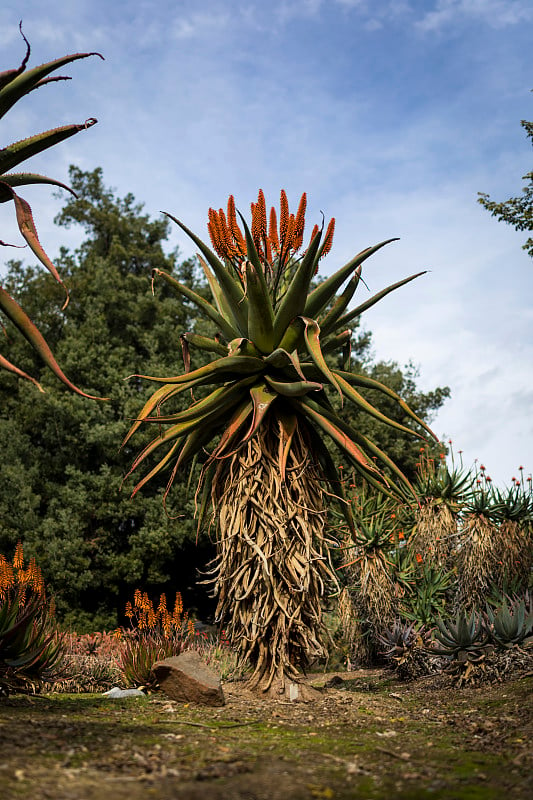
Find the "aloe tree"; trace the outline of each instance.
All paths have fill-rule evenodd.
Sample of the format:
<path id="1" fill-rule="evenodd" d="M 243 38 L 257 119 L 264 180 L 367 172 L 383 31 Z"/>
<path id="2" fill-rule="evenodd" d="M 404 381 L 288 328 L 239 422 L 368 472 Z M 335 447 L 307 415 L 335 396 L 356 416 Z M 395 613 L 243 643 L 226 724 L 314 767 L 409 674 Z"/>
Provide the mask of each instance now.
<path id="1" fill-rule="evenodd" d="M 330 401 L 333 393 L 399 430 L 414 432 L 410 427 L 386 417 L 364 398 L 364 389 L 376 389 L 395 400 L 418 429 L 427 427 L 392 390 L 369 378 L 330 366 L 325 356 L 341 349 L 348 367 L 351 334 L 350 325 L 386 294 L 418 277 L 412 274 L 349 310 L 365 261 L 391 240 L 366 248 L 328 278 L 313 286 L 320 259 L 331 249 L 335 220 L 324 229 L 315 225 L 307 248 L 303 250 L 306 198 L 303 193 L 296 214 L 290 213 L 286 193 L 281 191 L 279 219 L 273 207 L 268 219 L 263 191 L 251 206 L 251 226 L 236 212 L 234 198 L 230 195 L 226 211 L 210 209 L 208 228 L 213 250 L 176 218 L 168 215 L 195 242 L 212 297 L 209 301 L 158 268 L 152 272 L 195 305 L 212 324 L 212 337 L 185 331 L 181 336 L 185 365 L 185 373 L 166 377 L 138 376 L 161 384 L 141 409 L 125 440 L 146 426 L 155 426 L 157 433 L 136 458 L 129 473 L 151 464 L 134 488 L 133 495 L 162 472 L 169 471 L 167 494 L 178 471 L 190 462 L 202 461 L 197 497 L 199 524 L 208 519 L 215 523 L 218 551 L 212 574 L 218 599 L 217 613 L 233 645 L 252 666 L 251 684 L 269 692 L 285 692 L 312 658 L 323 653 L 321 599 L 333 577 L 329 565 L 325 533 L 326 499 L 332 493 L 339 498 L 349 522 L 353 524 L 327 443 L 334 443 L 361 478 L 386 492 L 411 492 L 410 483 L 387 455 L 370 440 L 345 423 Z M 191 371 L 190 356 L 195 347 L 214 356 L 209 364 Z M 184 393 L 192 398 L 187 410 L 175 409 L 174 399 Z"/>
<path id="2" fill-rule="evenodd" d="M 56 268 L 44 250 L 39 240 L 30 205 L 15 191 L 18 187 L 33 184 L 47 184 L 61 187 L 70 191 L 69 187 L 57 180 L 31 172 L 11 172 L 17 167 L 31 157 L 94 125 L 98 120 L 91 118 L 80 124 L 69 124 L 28 137 L 0 149 L 0 203 L 13 202 L 15 207 L 17 223 L 21 234 L 37 258 L 63 287 L 66 293 L 65 307 L 68 302 L 68 293 Z M 99 53 L 80 53 L 65 56 L 26 71 L 30 53 L 30 46 L 20 27 L 22 37 L 26 44 L 26 53 L 19 67 L 0 72 L 0 119 L 22 98 L 51 82 L 70 79 L 64 76 L 50 76 L 54 72 L 71 62 Z M 60 368 L 43 336 L 17 302 L 0 285 L 0 309 L 19 330 L 56 376 L 73 391 L 86 397 L 91 397 L 72 384 Z M 19 377 L 32 382 L 43 392 L 41 385 L 32 377 L 0 354 L 0 367 L 13 373 Z M 6 242 L 0 240 L 0 245 L 8 246 Z"/>

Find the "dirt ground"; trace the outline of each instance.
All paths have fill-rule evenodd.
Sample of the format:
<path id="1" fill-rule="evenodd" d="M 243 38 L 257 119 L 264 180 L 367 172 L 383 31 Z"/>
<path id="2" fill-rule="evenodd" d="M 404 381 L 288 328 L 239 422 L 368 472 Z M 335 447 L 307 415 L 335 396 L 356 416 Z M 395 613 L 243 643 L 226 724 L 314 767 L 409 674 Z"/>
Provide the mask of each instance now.
<path id="1" fill-rule="evenodd" d="M 3 799 L 62 800 L 138 800 L 151 797 L 157 800 L 295 800 L 306 798 L 386 798 L 458 800 L 525 800 L 531 798 L 533 755 L 532 675 L 526 675 L 502 684 L 458 689 L 436 678 L 401 684 L 379 669 L 311 676 L 310 682 L 321 690 L 319 699 L 311 703 L 290 703 L 258 698 L 237 682 L 223 685 L 227 704 L 219 709 L 194 707 L 169 701 L 160 693 L 144 698 L 113 700 L 97 695 L 70 695 L 16 696 L 0 699 L 0 794 Z"/>

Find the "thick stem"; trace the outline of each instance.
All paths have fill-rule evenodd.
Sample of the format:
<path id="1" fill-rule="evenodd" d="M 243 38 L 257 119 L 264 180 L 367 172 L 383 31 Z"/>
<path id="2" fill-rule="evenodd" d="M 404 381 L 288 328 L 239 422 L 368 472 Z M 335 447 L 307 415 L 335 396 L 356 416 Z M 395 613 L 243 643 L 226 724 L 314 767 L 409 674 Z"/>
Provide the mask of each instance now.
<path id="1" fill-rule="evenodd" d="M 217 513 L 217 557 L 213 563 L 211 572 L 218 597 L 217 618 L 226 625 L 226 633 L 232 645 L 252 668 L 249 684 L 271 694 L 299 695 L 297 699 L 304 699 L 305 690 L 293 688 L 302 678 L 301 673 L 311 661 L 324 654 L 322 612 L 321 604 L 326 585 L 335 579 L 330 569 L 324 532 L 326 516 L 321 478 L 303 428 L 299 426 L 293 440 L 283 480 L 279 469 L 280 429 L 273 415 L 253 438 L 229 458 L 221 460 L 213 481 L 213 503 Z"/>

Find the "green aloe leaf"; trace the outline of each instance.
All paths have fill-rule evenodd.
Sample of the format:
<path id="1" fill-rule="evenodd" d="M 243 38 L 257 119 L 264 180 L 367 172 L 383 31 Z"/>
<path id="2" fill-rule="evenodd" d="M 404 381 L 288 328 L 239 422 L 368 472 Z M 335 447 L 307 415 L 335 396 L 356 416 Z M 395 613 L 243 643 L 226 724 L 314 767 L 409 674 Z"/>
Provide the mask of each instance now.
<path id="1" fill-rule="evenodd" d="M 98 121 L 92 117 L 82 124 L 72 124 L 45 131 L 35 135 L 13 143 L 0 150 L 0 174 L 4 173 L 33 156 L 84 130 L 90 128 Z"/>
<path id="2" fill-rule="evenodd" d="M 317 382 L 303 381 L 288 382 L 278 381 L 265 374 L 265 381 L 274 391 L 283 396 L 288 397 L 298 397 L 303 396 L 311 392 L 321 391 L 323 389 L 323 385 Z"/>
<path id="3" fill-rule="evenodd" d="M 262 269 L 257 267 L 250 261 L 246 261 L 246 279 L 248 302 L 248 337 L 263 354 L 271 353 L 274 341 L 273 321 L 274 317 L 271 300 Z"/>
<path id="4" fill-rule="evenodd" d="M 344 266 L 324 281 L 310 293 L 307 299 L 304 312 L 305 316 L 316 317 L 331 301 L 337 291 L 354 270 L 375 252 L 387 244 L 399 239 L 393 238 L 384 241 L 372 247 L 367 248 L 359 253 Z"/>
<path id="5" fill-rule="evenodd" d="M 77 196 L 75 192 L 66 184 L 62 182 L 37 173 L 21 172 L 23 173 L 13 173 L 3 174 L 0 179 L 0 187 L 4 183 L 12 188 L 21 186 L 42 184 L 60 187 L 70 192 L 73 196 Z M 0 202 L 6 202 L 13 199 L 11 193 L 5 191 L 0 197 Z"/>
<path id="6" fill-rule="evenodd" d="M 98 53 L 80 53 L 67 55 L 35 67 L 28 71 L 24 71 L 26 61 L 29 54 L 29 49 L 26 56 L 21 66 L 23 68 L 15 71 L 13 78 L 4 82 L 0 82 L 0 117 L 3 117 L 10 108 L 23 96 L 38 86 L 43 79 L 52 72 L 74 61 L 92 56 L 97 56 L 104 60 L 102 55 Z"/>
<path id="7" fill-rule="evenodd" d="M 291 351 L 295 348 L 283 344 L 287 330 L 292 320 L 296 317 L 301 316 L 306 304 L 306 299 L 311 281 L 314 275 L 316 256 L 321 238 L 321 232 L 317 232 L 311 242 L 308 249 L 300 262 L 284 296 L 275 312 L 274 323 L 274 346 Z"/>
<path id="8" fill-rule="evenodd" d="M 197 348 L 207 352 L 213 352 L 223 356 L 228 355 L 228 348 L 216 339 L 200 335 L 193 332 L 187 332 L 181 335 L 187 342 Z"/>
<path id="9" fill-rule="evenodd" d="M 37 352 L 45 363 L 58 378 L 70 389 L 81 396 L 92 399 L 107 400 L 110 398 L 100 398 L 87 394 L 77 387 L 68 379 L 59 366 L 44 338 L 31 320 L 13 298 L 0 286 L 0 307 L 7 317 L 11 320 Z"/>
<path id="10" fill-rule="evenodd" d="M 379 470 L 360 448 L 356 445 L 354 441 L 341 430 L 336 421 L 327 416 L 325 410 L 305 397 L 299 401 L 299 406 L 304 414 L 320 427 L 337 445 L 350 459 L 350 461 L 362 467 L 365 472 L 374 473 L 380 475 Z"/>
<path id="11" fill-rule="evenodd" d="M 353 403 L 361 408 L 369 414 L 380 421 L 405 433 L 411 434 L 423 439 L 421 435 L 398 422 L 386 416 L 370 403 L 358 392 L 337 372 L 336 378 L 343 392 Z"/>
<path id="12" fill-rule="evenodd" d="M 228 356 L 218 359 L 195 370 L 181 375 L 161 378 L 153 376 L 135 374 L 128 377 L 135 377 L 142 378 L 156 382 L 170 384 L 175 384 L 188 383 L 198 378 L 225 377 L 230 380 L 237 374 L 246 375 L 259 373 L 264 370 L 264 363 L 262 359 L 251 356 Z"/>
<path id="13" fill-rule="evenodd" d="M 40 392 L 44 393 L 44 390 L 39 382 L 34 378 L 17 367 L 4 357 L 0 354 L 0 367 L 20 377 L 33 383 L 37 387 Z"/>
<path id="14" fill-rule="evenodd" d="M 229 323 L 225 317 L 211 304 L 206 300 L 195 292 L 164 271 L 159 269 L 153 269 L 152 275 L 161 277 L 176 291 L 191 301 L 212 320 L 217 327 L 223 334 L 226 338 L 231 340 L 239 335 L 238 329 Z"/>
<path id="15" fill-rule="evenodd" d="M 167 212 L 163 212 L 183 230 L 195 243 L 213 271 L 225 297 L 231 314 L 231 322 L 238 330 L 242 336 L 247 336 L 247 300 L 241 283 L 230 275 L 227 269 L 207 245 L 179 220 Z"/>
<path id="16" fill-rule="evenodd" d="M 331 331 L 336 331 L 347 326 L 363 313 L 378 302 L 388 294 L 422 275 L 426 274 L 427 271 L 421 271 L 389 286 L 377 293 L 353 310 L 340 317 L 333 325 L 329 325 L 324 332 L 325 335 Z"/>
<path id="17" fill-rule="evenodd" d="M 204 416 L 211 411 L 221 410 L 234 402 L 247 388 L 253 384 L 256 378 L 252 376 L 232 384 L 223 386 L 213 390 L 210 394 L 194 403 L 189 408 L 168 416 L 160 415 L 143 417 L 143 422 L 150 423 L 162 424 L 182 422 Z"/>
<path id="18" fill-rule="evenodd" d="M 307 345 L 308 351 L 316 366 L 331 384 L 335 387 L 339 394 L 342 404 L 343 398 L 341 387 L 335 376 L 328 366 L 323 356 L 320 344 L 320 328 L 317 322 L 311 318 L 301 317 L 304 324 L 304 339 Z"/>
<path id="19" fill-rule="evenodd" d="M 67 289 L 54 265 L 45 252 L 39 241 L 30 206 L 26 201 L 11 190 L 15 205 L 17 222 L 21 234 L 28 244 L 33 252 L 41 262 L 50 272 L 58 283 L 63 287 L 66 293 L 66 299 L 62 309 L 64 309 L 68 303 L 69 298 Z"/>
<path id="20" fill-rule="evenodd" d="M 329 326 L 334 326 L 336 322 L 344 313 L 352 299 L 359 284 L 361 276 L 361 265 L 356 270 L 354 275 L 350 280 L 341 295 L 335 301 L 332 306 L 322 319 L 318 313 L 312 316 L 317 318 L 322 329 L 327 330 Z"/>

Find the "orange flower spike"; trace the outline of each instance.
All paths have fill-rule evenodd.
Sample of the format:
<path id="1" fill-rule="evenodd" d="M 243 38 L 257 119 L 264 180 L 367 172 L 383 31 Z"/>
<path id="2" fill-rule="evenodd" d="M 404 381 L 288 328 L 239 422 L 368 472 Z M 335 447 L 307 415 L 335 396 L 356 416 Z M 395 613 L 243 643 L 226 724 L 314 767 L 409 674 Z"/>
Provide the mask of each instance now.
<path id="1" fill-rule="evenodd" d="M 269 234 L 268 238 L 274 251 L 278 254 L 280 250 L 280 246 L 278 234 L 277 217 L 276 212 L 274 207 L 272 207 L 270 212 L 269 227 Z"/>
<path id="2" fill-rule="evenodd" d="M 260 235 L 262 240 L 267 240 L 267 221 L 266 206 L 264 194 L 262 189 L 260 189 L 258 195 L 258 199 L 257 204 L 259 220 L 260 231 Z"/>
<path id="3" fill-rule="evenodd" d="M 134 604 L 137 608 L 141 606 L 141 593 L 139 589 L 137 588 L 134 593 Z"/>
<path id="4" fill-rule="evenodd" d="M 335 218 L 332 218 L 329 223 L 327 228 L 325 237 L 323 245 L 321 257 L 325 257 L 330 251 L 332 246 L 334 232 L 335 226 Z"/>
<path id="5" fill-rule="evenodd" d="M 231 231 L 227 222 L 225 214 L 223 209 L 219 209 L 218 215 L 219 227 L 219 231 L 226 258 L 230 261 L 236 254 L 236 252 Z"/>
<path id="6" fill-rule="evenodd" d="M 280 199 L 280 211 L 279 234 L 280 245 L 282 249 L 285 244 L 289 222 L 289 215 L 288 202 L 285 190 L 281 190 Z"/>
<path id="7" fill-rule="evenodd" d="M 294 240 L 293 249 L 296 251 L 300 249 L 302 245 L 305 226 L 305 217 L 307 201 L 306 193 L 304 192 L 301 197 L 295 220 Z"/>
<path id="8" fill-rule="evenodd" d="M 233 237 L 234 243 L 240 257 L 245 258 L 246 256 L 246 247 L 244 238 L 237 222 L 235 204 L 233 194 L 228 198 L 227 215 L 228 223 Z"/>
<path id="9" fill-rule="evenodd" d="M 24 562 L 23 551 L 23 546 L 20 540 L 17 544 L 13 560 L 13 567 L 19 570 L 23 569 Z"/>
<path id="10" fill-rule="evenodd" d="M 295 216 L 291 213 L 289 217 L 288 226 L 285 242 L 285 251 L 294 250 L 294 245 L 295 223 Z"/>
<path id="11" fill-rule="evenodd" d="M 133 617 L 133 612 L 132 608 L 131 603 L 130 601 L 127 601 L 125 609 L 125 616 L 130 619 Z"/>
<path id="12" fill-rule="evenodd" d="M 214 209 L 210 208 L 208 213 L 209 215 L 208 229 L 212 244 L 216 252 L 223 258 L 225 258 L 226 254 L 221 226 L 218 214 Z"/>

